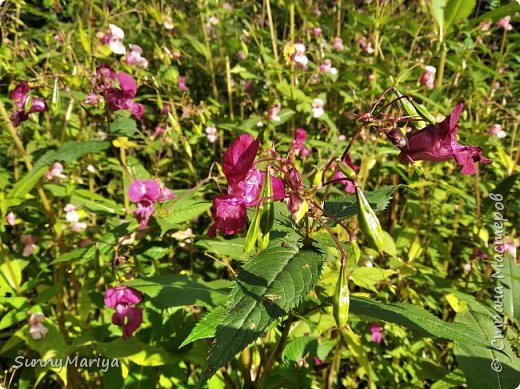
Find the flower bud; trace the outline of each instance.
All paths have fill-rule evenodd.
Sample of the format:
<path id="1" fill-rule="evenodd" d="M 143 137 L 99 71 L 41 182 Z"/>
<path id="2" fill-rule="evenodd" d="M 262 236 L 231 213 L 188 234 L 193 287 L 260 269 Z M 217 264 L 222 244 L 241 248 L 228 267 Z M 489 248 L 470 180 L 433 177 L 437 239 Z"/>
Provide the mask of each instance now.
<path id="1" fill-rule="evenodd" d="M 349 313 L 350 300 L 346 267 L 345 265 L 341 265 L 337 282 L 335 292 L 333 298 L 333 315 L 337 325 L 341 329 L 347 324 Z"/>
<path id="2" fill-rule="evenodd" d="M 54 81 L 54 85 L 52 94 L 51 103 L 51 109 L 54 114 L 58 113 L 60 108 L 60 95 L 58 79 L 57 77 Z"/>
<path id="3" fill-rule="evenodd" d="M 388 139 L 397 147 L 400 149 L 406 148 L 408 146 L 408 142 L 407 138 L 399 128 L 395 127 L 396 128 L 393 128 L 386 134 Z"/>
<path id="4" fill-rule="evenodd" d="M 260 224 L 261 234 L 268 235 L 273 226 L 274 222 L 274 209 L 273 190 L 270 173 L 268 169 L 265 174 L 263 186 L 261 194 L 261 202 L 263 198 L 264 199 L 260 206 Z"/>
<path id="5" fill-rule="evenodd" d="M 366 199 L 364 195 L 357 185 L 356 187 L 356 196 L 358 208 L 357 211 L 358 221 L 360 228 L 363 232 L 368 243 L 381 254 L 384 248 L 384 243 L 383 232 L 379 221 L 375 213 Z"/>

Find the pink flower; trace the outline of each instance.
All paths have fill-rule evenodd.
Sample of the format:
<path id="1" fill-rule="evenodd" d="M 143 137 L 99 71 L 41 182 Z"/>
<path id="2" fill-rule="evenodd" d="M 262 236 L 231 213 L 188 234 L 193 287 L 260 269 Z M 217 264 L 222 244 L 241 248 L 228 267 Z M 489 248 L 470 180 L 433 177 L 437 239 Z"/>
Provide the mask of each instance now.
<path id="1" fill-rule="evenodd" d="M 123 42 L 124 36 L 124 31 L 117 26 L 113 24 L 109 24 L 110 32 L 105 34 L 101 34 L 101 40 L 103 44 L 108 44 L 113 53 L 122 55 L 126 53 L 126 49 Z"/>
<path id="2" fill-rule="evenodd" d="M 42 339 L 48 332 L 48 328 L 42 325 L 42 321 L 46 318 L 42 312 L 38 312 L 32 314 L 29 319 L 29 332 L 32 338 L 36 340 Z"/>
<path id="3" fill-rule="evenodd" d="M 174 197 L 174 193 L 170 190 L 164 187 L 162 183 L 160 184 L 153 180 L 149 179 L 144 180 L 138 179 L 130 184 L 128 191 L 128 197 L 132 202 L 137 203 L 137 207 L 134 212 L 134 215 L 140 224 L 140 229 L 145 229 L 148 224 L 150 218 L 154 212 L 154 204 L 157 202 L 162 202 L 170 200 Z"/>
<path id="4" fill-rule="evenodd" d="M 495 136 L 500 139 L 506 138 L 507 134 L 502 128 L 500 124 L 492 124 L 488 129 L 488 134 L 494 136 Z"/>
<path id="5" fill-rule="evenodd" d="M 338 168 L 337 168 L 333 175 L 332 179 L 342 183 L 345 185 L 344 190 L 348 193 L 355 193 L 355 186 L 354 182 L 350 179 Z M 345 165 L 350 167 L 355 173 L 359 172 L 360 167 L 354 164 L 351 155 L 347 154 L 342 162 Z"/>
<path id="6" fill-rule="evenodd" d="M 6 222 L 11 226 L 15 226 L 16 222 L 15 214 L 11 211 L 6 216 Z"/>
<path id="7" fill-rule="evenodd" d="M 39 112 L 43 112 L 48 110 L 46 103 L 42 99 L 30 96 L 29 95 L 31 89 L 27 81 L 23 81 L 15 87 L 11 94 L 11 99 L 18 108 L 18 110 L 13 112 L 11 116 L 11 120 L 15 128 L 25 121 L 29 119 L 29 114 Z M 26 105 L 30 102 L 30 106 Z"/>
<path id="8" fill-rule="evenodd" d="M 125 59 L 125 63 L 128 65 L 136 65 L 145 69 L 148 67 L 148 60 L 141 56 L 143 52 L 141 47 L 137 45 L 133 44 L 129 44 L 130 50 L 127 54 Z"/>
<path id="9" fill-rule="evenodd" d="M 306 55 L 305 54 L 305 45 L 299 43 L 294 44 L 295 52 L 292 57 L 293 62 L 297 65 L 303 68 L 305 68 L 306 67 L 308 63 L 308 59 Z"/>
<path id="10" fill-rule="evenodd" d="M 22 256 L 27 257 L 31 255 L 37 247 L 36 244 L 38 242 L 38 238 L 29 234 L 25 235 L 22 235 L 20 239 L 22 244 L 24 244 L 24 250 L 23 248 Z"/>
<path id="11" fill-rule="evenodd" d="M 166 129 L 160 126 L 156 126 L 155 129 L 153 136 L 153 138 L 157 138 L 159 135 L 163 134 L 166 130 Z"/>
<path id="12" fill-rule="evenodd" d="M 333 48 L 334 50 L 339 52 L 344 50 L 344 46 L 343 43 L 342 38 L 338 37 L 335 37 L 333 43 Z"/>
<path id="13" fill-rule="evenodd" d="M 93 92 L 89 92 L 91 93 L 88 93 L 84 102 L 88 105 L 94 105 L 94 106 L 98 105 L 101 101 L 101 97 L 95 93 Z"/>
<path id="14" fill-rule="evenodd" d="M 268 112 L 268 116 L 269 120 L 279 122 L 281 119 L 279 115 L 281 108 L 282 107 L 278 104 L 275 105 L 269 108 Z"/>
<path id="15" fill-rule="evenodd" d="M 457 143 L 456 134 L 458 127 L 457 123 L 464 106 L 464 103 L 458 103 L 455 107 L 450 115 L 442 122 L 427 126 L 421 130 L 414 133 L 408 137 L 408 146 L 401 149 L 400 158 L 402 162 L 407 162 L 412 163 L 418 160 L 423 160 L 436 162 L 454 159 L 460 165 L 462 165 L 462 172 L 467 175 L 473 175 L 476 171 L 476 162 L 487 164 L 493 162 L 483 156 L 481 148 L 477 146 L 463 146 Z"/>
<path id="16" fill-rule="evenodd" d="M 436 68 L 432 66 L 426 66 L 425 65 L 424 72 L 419 80 L 420 85 L 424 85 L 430 90 L 434 88 L 434 84 L 435 78 Z"/>
<path id="17" fill-rule="evenodd" d="M 465 273 L 470 273 L 472 269 L 472 267 L 471 263 L 467 262 L 469 263 L 467 263 L 463 265 L 463 269 Z"/>
<path id="18" fill-rule="evenodd" d="M 492 22 L 488 20 L 480 23 L 479 25 L 482 31 L 488 31 L 490 28 L 492 24 Z"/>
<path id="19" fill-rule="evenodd" d="M 205 129 L 206 135 L 207 133 L 207 138 L 210 143 L 215 143 L 217 139 L 217 129 L 214 127 L 208 127 Z"/>
<path id="20" fill-rule="evenodd" d="M 382 332 L 382 326 L 378 324 L 372 324 L 370 328 L 371 332 L 372 342 L 379 344 L 381 343 L 383 337 Z"/>
<path id="21" fill-rule="evenodd" d="M 55 162 L 51 167 L 45 174 L 44 176 L 47 181 L 57 182 L 61 179 L 67 178 L 67 176 L 62 173 L 64 168 L 63 169 L 63 165 L 59 162 Z"/>
<path id="22" fill-rule="evenodd" d="M 291 147 L 291 152 L 295 153 L 300 156 L 305 158 L 306 157 L 310 156 L 311 152 L 311 150 L 304 146 L 304 142 L 306 141 L 307 137 L 307 133 L 305 129 L 301 128 L 297 128 L 295 131 L 295 135 L 292 146 Z"/>
<path id="23" fill-rule="evenodd" d="M 218 229 L 225 235 L 231 235 L 242 231 L 246 224 L 247 218 L 246 207 L 257 206 L 264 179 L 265 173 L 253 167 L 254 162 L 259 146 L 259 139 L 255 140 L 250 134 L 242 134 L 231 144 L 224 154 L 222 162 L 222 168 L 228 183 L 228 194 L 214 197 L 212 212 L 215 222 L 208 231 L 209 237 L 215 237 Z M 283 200 L 285 193 L 283 181 L 277 177 L 271 177 L 273 192 L 274 201 Z"/>
<path id="24" fill-rule="evenodd" d="M 510 23 L 511 19 L 511 16 L 506 16 L 498 21 L 497 24 L 498 26 L 503 28 L 508 31 L 510 31 L 514 28 L 513 27 Z"/>
<path id="25" fill-rule="evenodd" d="M 187 90 L 188 89 L 185 82 L 186 82 L 186 77 L 184 76 L 179 76 L 178 81 L 178 87 L 181 92 L 183 92 Z"/>
<path id="26" fill-rule="evenodd" d="M 71 204 L 67 204 L 64 208 L 65 213 L 66 211 L 66 220 L 72 223 L 77 222 L 79 219 L 79 215 L 76 211 L 76 207 L 75 206 Z"/>
<path id="27" fill-rule="evenodd" d="M 317 118 L 324 114 L 323 105 L 324 107 L 324 101 L 320 98 L 315 98 L 312 103 L 312 109 L 311 109 L 313 117 L 316 118 Z"/>
<path id="28" fill-rule="evenodd" d="M 374 50 L 372 46 L 370 41 L 365 37 L 363 36 L 357 40 L 357 43 L 358 45 L 362 50 L 363 51 L 368 54 L 373 54 L 374 52 Z"/>
<path id="29" fill-rule="evenodd" d="M 107 289 L 104 299 L 105 305 L 110 308 L 115 308 L 116 310 L 112 317 L 112 323 L 123 328 L 123 339 L 129 339 L 138 328 L 142 322 L 142 309 L 134 306 L 140 303 L 142 299 L 142 296 L 140 292 L 125 285 Z"/>
<path id="30" fill-rule="evenodd" d="M 73 232 L 79 232 L 87 228 L 87 224 L 84 222 L 75 222 L 71 224 L 70 229 Z"/>
<path id="31" fill-rule="evenodd" d="M 332 75 L 336 75 L 338 72 L 336 68 L 332 67 L 331 60 L 329 59 L 325 59 L 323 63 L 319 66 L 319 72 L 322 73 L 328 73 Z"/>
<path id="32" fill-rule="evenodd" d="M 312 30 L 312 34 L 314 38 L 318 38 L 320 35 L 321 37 L 322 29 L 319 27 L 314 27 Z"/>

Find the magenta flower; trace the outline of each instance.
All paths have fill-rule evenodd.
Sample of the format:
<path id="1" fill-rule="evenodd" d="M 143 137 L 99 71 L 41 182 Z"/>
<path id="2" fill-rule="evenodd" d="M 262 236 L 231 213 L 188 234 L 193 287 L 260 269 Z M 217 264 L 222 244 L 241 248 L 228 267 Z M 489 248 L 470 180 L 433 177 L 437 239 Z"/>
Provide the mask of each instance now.
<path id="1" fill-rule="evenodd" d="M 497 24 L 498 26 L 503 28 L 508 31 L 510 31 L 514 28 L 513 27 L 510 23 L 511 19 L 511 16 L 506 16 L 498 21 Z"/>
<path id="2" fill-rule="evenodd" d="M 28 81 L 23 81 L 15 87 L 11 94 L 11 99 L 18 108 L 18 110 L 13 112 L 11 116 L 11 120 L 14 127 L 18 126 L 24 121 L 29 120 L 29 114 L 39 112 L 43 112 L 48 110 L 47 106 L 43 99 L 37 98 L 31 96 L 30 107 L 27 106 L 28 101 L 31 88 L 27 82 Z"/>
<path id="3" fill-rule="evenodd" d="M 290 151 L 302 157 L 306 157 L 310 156 L 311 152 L 311 150 L 303 145 L 307 138 L 307 133 L 305 129 L 301 128 L 297 128 L 295 131 L 295 135 Z"/>
<path id="4" fill-rule="evenodd" d="M 242 231 L 246 224 L 247 218 L 246 207 L 257 206 L 264 179 L 265 173 L 253 167 L 254 162 L 259 146 L 259 139 L 255 140 L 251 135 L 243 134 L 236 139 L 224 153 L 222 167 L 228 183 L 228 194 L 214 197 L 212 211 L 215 222 L 208 231 L 209 237 L 215 237 L 218 229 L 225 235 L 231 235 Z M 279 178 L 271 176 L 271 181 L 273 189 L 273 197 L 275 201 L 282 200 L 285 196 L 284 182 Z"/>
<path id="5" fill-rule="evenodd" d="M 133 202 L 137 204 L 137 207 L 134 212 L 134 215 L 139 223 L 141 229 L 145 229 L 149 222 L 149 218 L 153 215 L 156 202 L 162 202 L 170 200 L 175 196 L 171 190 L 153 180 L 149 179 L 144 180 L 138 179 L 131 183 L 128 189 L 128 198 Z"/>
<path id="6" fill-rule="evenodd" d="M 91 81 L 93 85 L 93 92 L 88 94 L 85 103 L 95 105 L 99 103 L 101 97 L 103 97 L 110 111 L 127 110 L 135 117 L 140 120 L 144 113 L 144 105 L 134 102 L 137 90 L 137 85 L 135 80 L 128 74 L 124 72 L 115 73 L 112 68 L 106 65 L 101 65 L 96 70 L 96 74 Z M 120 87 L 118 88 L 113 87 L 114 81 L 117 81 Z M 96 93 L 98 96 L 96 99 Z"/>
<path id="7" fill-rule="evenodd" d="M 116 310 L 112 317 L 112 323 L 123 328 L 123 338 L 126 339 L 130 338 L 140 325 L 143 319 L 142 313 L 142 309 L 134 306 L 140 303 L 142 299 L 142 296 L 140 292 L 125 285 L 107 289 L 104 299 L 105 305 L 110 308 L 115 308 Z"/>
<path id="8" fill-rule="evenodd" d="M 337 169 L 334 173 L 332 179 L 339 181 L 345 185 L 344 190 L 348 193 L 355 193 L 355 185 L 353 181 L 347 178 L 347 177 L 341 170 Z M 351 155 L 347 154 L 342 162 L 343 164 L 348 166 L 356 173 L 359 171 L 360 167 L 354 164 Z"/>
<path id="9" fill-rule="evenodd" d="M 402 162 L 406 162 L 413 163 L 418 160 L 423 160 L 436 162 L 454 159 L 460 165 L 462 165 L 462 172 L 467 175 L 473 175 L 476 171 L 476 162 L 487 164 L 493 162 L 483 156 L 481 148 L 477 146 L 463 146 L 457 143 L 456 138 L 456 134 L 458 127 L 457 123 L 464 106 L 464 103 L 458 103 L 455 107 L 450 115 L 440 123 L 429 125 L 408 137 L 408 145 L 401 149 L 400 158 Z"/>
<path id="10" fill-rule="evenodd" d="M 183 92 L 187 90 L 188 89 L 186 85 L 186 76 L 179 76 L 178 81 L 178 87 L 181 92 Z"/>
<path id="11" fill-rule="evenodd" d="M 370 328 L 371 332 L 372 341 L 375 343 L 380 344 L 382 340 L 383 337 L 382 332 L 382 326 L 378 324 L 372 324 Z"/>

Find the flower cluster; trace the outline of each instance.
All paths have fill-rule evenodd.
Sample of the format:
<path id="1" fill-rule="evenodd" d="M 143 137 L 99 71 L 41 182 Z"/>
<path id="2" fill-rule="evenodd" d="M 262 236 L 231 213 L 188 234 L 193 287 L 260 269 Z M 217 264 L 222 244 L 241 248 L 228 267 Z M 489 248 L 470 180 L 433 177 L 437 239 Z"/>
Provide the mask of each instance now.
<path id="1" fill-rule="evenodd" d="M 453 110 L 451 114 L 439 123 L 429 125 L 407 137 L 407 144 L 401 150 L 400 158 L 402 162 L 414 163 L 414 161 L 421 160 L 437 162 L 453 159 L 460 165 L 462 165 L 462 172 L 467 175 L 473 175 L 476 171 L 476 163 L 490 164 L 492 161 L 484 157 L 481 148 L 477 146 L 464 146 L 457 143 L 456 136 L 458 127 L 457 123 L 464 106 L 464 103 L 458 103 Z"/>
<path id="2" fill-rule="evenodd" d="M 231 235 L 242 231 L 246 224 L 247 216 L 246 207 L 257 206 L 265 175 L 265 172 L 258 170 L 253 166 L 259 147 L 260 141 L 247 134 L 243 134 L 238 137 L 224 153 L 222 167 L 228 183 L 228 194 L 218 195 L 213 201 L 212 211 L 215 222 L 208 231 L 209 237 L 215 237 L 218 230 L 225 235 Z M 280 178 L 271 177 L 274 201 L 279 201 L 285 197 L 284 183 Z"/>
<path id="3" fill-rule="evenodd" d="M 142 296 L 140 292 L 132 288 L 123 285 L 113 288 L 108 288 L 105 294 L 104 302 L 107 307 L 112 308 L 116 310 L 112 317 L 112 324 L 122 327 L 124 340 L 130 338 L 143 321 L 142 308 L 134 306 L 141 302 Z"/>
<path id="4" fill-rule="evenodd" d="M 133 202 L 137 204 L 137 207 L 134 212 L 134 215 L 140 224 L 140 229 L 145 229 L 148 224 L 150 216 L 154 213 L 154 204 L 157 202 L 162 202 L 170 200 L 175 197 L 174 193 L 169 189 L 164 187 L 162 184 L 150 179 L 143 180 L 137 179 L 131 183 L 128 189 L 128 198 Z"/>
<path id="5" fill-rule="evenodd" d="M 127 110 L 137 119 L 141 119 L 144 113 L 144 105 L 134 102 L 137 90 L 137 85 L 135 80 L 128 74 L 124 72 L 115 73 L 111 67 L 104 65 L 100 65 L 96 70 L 96 75 L 92 78 L 91 82 L 93 86 L 93 90 L 87 95 L 86 104 L 97 105 L 102 97 L 110 111 Z M 114 80 L 118 82 L 119 88 L 113 87 Z"/>
<path id="6" fill-rule="evenodd" d="M 27 81 L 23 81 L 15 87 L 11 94 L 11 99 L 18 108 L 18 110 L 13 112 L 11 116 L 11 120 L 15 128 L 25 121 L 29 119 L 29 114 L 39 112 L 43 112 L 49 110 L 43 99 L 30 96 L 30 91 L 31 89 Z"/>

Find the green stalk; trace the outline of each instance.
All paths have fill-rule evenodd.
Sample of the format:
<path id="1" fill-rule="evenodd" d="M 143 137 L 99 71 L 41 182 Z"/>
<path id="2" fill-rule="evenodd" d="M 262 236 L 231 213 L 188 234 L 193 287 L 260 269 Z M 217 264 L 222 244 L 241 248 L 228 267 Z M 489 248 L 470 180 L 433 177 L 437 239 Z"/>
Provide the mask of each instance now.
<path id="1" fill-rule="evenodd" d="M 442 49 L 438 67 L 436 84 L 436 88 L 440 88 L 442 85 L 443 81 L 445 64 L 447 53 L 447 47 L 445 43 L 442 43 Z"/>
<path id="2" fill-rule="evenodd" d="M 268 19 L 271 38 L 273 54 L 274 56 L 275 65 L 277 73 L 281 82 L 281 77 L 279 73 L 279 59 L 278 54 L 277 39 L 273 22 L 271 8 L 270 4 L 270 0 L 266 0 L 266 7 Z"/>
<path id="3" fill-rule="evenodd" d="M 230 62 L 229 57 L 227 54 L 225 57 L 226 72 L 227 86 L 228 99 L 229 109 L 230 121 L 234 121 L 233 101 L 232 96 L 231 77 Z"/>
<path id="4" fill-rule="evenodd" d="M 200 15 L 200 19 L 206 48 L 208 58 L 208 67 L 210 74 L 212 90 L 212 93 L 215 100 L 218 100 L 218 87 L 217 89 L 215 70 L 213 57 L 212 53 L 209 39 L 205 23 L 204 15 L 201 11 Z"/>

